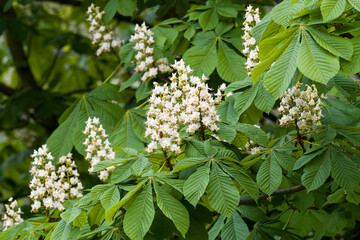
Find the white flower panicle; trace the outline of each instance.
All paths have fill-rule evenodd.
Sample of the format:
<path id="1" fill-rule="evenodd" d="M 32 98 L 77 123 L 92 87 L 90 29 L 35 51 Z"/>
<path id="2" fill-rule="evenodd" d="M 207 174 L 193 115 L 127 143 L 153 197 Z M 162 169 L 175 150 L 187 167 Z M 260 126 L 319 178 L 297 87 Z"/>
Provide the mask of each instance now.
<path id="1" fill-rule="evenodd" d="M 182 92 L 182 111 L 179 117 L 180 122 L 186 126 L 188 126 L 187 133 L 194 134 L 202 126 L 216 132 L 220 130 L 215 123 L 220 121 L 219 116 L 216 111 L 216 104 L 219 104 L 222 100 L 223 94 L 226 89 L 226 85 L 222 84 L 218 89 L 218 92 L 215 94 L 216 98 L 209 92 L 210 89 L 206 83 L 207 79 L 204 75 L 200 78 L 195 76 L 190 76 L 191 70 L 189 66 L 185 67 L 184 61 L 180 60 L 173 65 L 173 68 L 178 72 L 173 74 L 170 79 L 174 88 L 170 90 L 174 91 L 178 90 Z M 175 88 L 177 83 L 177 89 Z"/>
<path id="2" fill-rule="evenodd" d="M 111 144 L 107 138 L 108 136 L 100 123 L 99 118 L 94 117 L 93 119 L 89 118 L 86 122 L 86 126 L 83 132 L 87 137 L 83 144 L 87 147 L 85 150 L 87 154 L 85 158 L 90 164 L 89 173 L 93 172 L 96 164 L 103 160 L 109 160 L 115 158 L 115 153 L 112 148 Z M 110 173 L 114 170 L 116 166 L 111 166 L 99 172 L 99 178 L 103 181 L 107 180 Z"/>
<path id="3" fill-rule="evenodd" d="M 181 139 L 178 130 L 178 116 L 181 111 L 181 105 L 178 101 L 181 96 L 174 97 L 167 84 L 160 86 L 155 81 L 155 87 L 153 90 L 152 96 L 149 99 L 150 106 L 147 112 L 147 121 L 144 123 L 148 126 L 145 132 L 145 138 L 151 138 L 152 142 L 148 144 L 147 151 L 149 154 L 158 148 L 159 143 L 164 151 L 171 151 L 179 154 L 181 151 L 179 146 L 181 142 Z"/>
<path id="4" fill-rule="evenodd" d="M 252 29 L 256 24 L 260 22 L 259 8 L 256 8 L 254 11 L 253 8 L 250 4 L 246 9 L 245 18 L 245 20 L 243 24 L 244 35 L 242 36 L 244 48 L 242 52 L 247 58 L 246 64 L 246 68 L 248 73 L 248 76 L 251 76 L 251 73 L 252 69 L 256 67 L 260 62 L 258 58 L 258 54 L 259 50 L 257 44 L 257 43 L 254 37 L 252 37 Z"/>
<path id="5" fill-rule="evenodd" d="M 57 173 L 62 184 L 62 186 L 65 191 L 65 198 L 67 199 L 71 199 L 81 197 L 83 196 L 82 192 L 83 188 L 81 181 L 79 180 L 79 176 L 80 176 L 77 170 L 77 167 L 75 163 L 72 159 L 72 154 L 70 153 L 66 156 L 64 156 L 60 157 L 59 162 L 60 165 L 58 169 Z"/>
<path id="6" fill-rule="evenodd" d="M 298 127 L 303 131 L 309 131 L 314 126 L 321 124 L 322 110 L 323 104 L 320 100 L 326 98 L 323 94 L 319 96 L 315 85 L 310 86 L 306 84 L 307 88 L 304 92 L 300 90 L 302 83 L 298 83 L 293 87 L 288 89 L 281 97 L 281 101 L 280 106 L 278 109 L 279 113 L 283 115 L 279 121 L 281 126 L 288 126 L 297 124 Z"/>
<path id="7" fill-rule="evenodd" d="M 121 40 L 115 39 L 111 30 L 109 26 L 103 25 L 102 18 L 105 13 L 104 11 L 100 11 L 99 7 L 92 4 L 88 7 L 87 13 L 88 17 L 87 21 L 90 22 L 90 26 L 89 31 L 91 35 L 92 44 L 98 46 L 96 53 L 97 56 L 101 55 L 104 52 L 109 52 L 113 49 L 118 49 L 125 43 Z"/>
<path id="8" fill-rule="evenodd" d="M 22 222 L 23 222 L 21 215 L 24 212 L 21 212 L 21 208 L 19 207 L 18 206 L 17 200 L 13 200 L 12 196 L 8 201 L 9 201 L 10 204 L 5 204 L 6 213 L 4 215 L 2 219 L 3 221 L 3 231 L 5 231 L 9 228 Z M 17 210 L 14 209 L 17 207 Z"/>
<path id="9" fill-rule="evenodd" d="M 135 29 L 135 34 L 130 37 L 130 42 L 135 42 L 134 51 L 135 49 L 137 53 L 135 57 L 136 61 L 136 66 L 135 71 L 138 73 L 145 72 L 141 78 L 142 81 L 146 81 L 146 80 L 154 78 L 160 73 L 168 73 L 173 72 L 169 65 L 167 58 L 162 58 L 155 61 L 153 55 L 154 50 L 151 46 L 154 42 L 153 33 L 146 25 L 144 22 L 140 27 L 137 23 Z"/>
<path id="10" fill-rule="evenodd" d="M 204 76 L 201 78 L 189 75 L 193 72 L 189 66 L 185 66 L 184 60 L 176 61 L 172 66 L 177 71 L 170 76 L 171 83 L 161 86 L 156 83 L 152 95 L 149 99 L 150 106 L 147 113 L 147 119 L 146 123 L 147 127 L 145 134 L 145 138 L 151 138 L 152 142 L 147 146 L 147 151 L 150 155 L 159 145 L 163 150 L 173 152 L 180 155 L 181 151 L 180 149 L 181 139 L 178 130 L 180 124 L 187 126 L 187 133 L 192 135 L 202 127 L 208 128 L 212 131 L 218 131 L 219 129 L 216 124 L 219 120 L 216 110 L 216 105 L 222 101 L 223 94 L 226 88 L 225 84 L 221 85 L 214 98 L 213 94 L 209 93 L 210 89 L 206 82 L 207 78 Z"/>
<path id="11" fill-rule="evenodd" d="M 55 167 L 52 163 L 53 157 L 49 151 L 49 153 L 46 145 L 45 144 L 31 155 L 33 159 L 32 166 L 30 172 L 32 176 L 29 186 L 31 190 L 30 197 L 34 202 L 32 205 L 32 212 L 37 212 L 43 205 L 47 210 L 55 208 L 62 212 L 65 209 L 63 205 L 65 200 L 80 197 L 82 196 L 81 190 L 83 189 L 81 182 L 77 179 L 79 175 L 77 171 L 75 163 L 71 159 L 72 156 L 70 152 L 66 157 L 60 157 L 60 163 L 61 165 L 57 172 Z"/>

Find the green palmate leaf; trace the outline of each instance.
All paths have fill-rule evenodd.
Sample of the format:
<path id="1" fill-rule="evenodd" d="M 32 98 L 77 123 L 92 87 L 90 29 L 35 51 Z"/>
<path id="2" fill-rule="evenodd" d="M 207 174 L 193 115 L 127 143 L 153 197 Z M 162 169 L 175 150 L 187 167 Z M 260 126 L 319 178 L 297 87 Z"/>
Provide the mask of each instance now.
<path id="1" fill-rule="evenodd" d="M 330 146 L 328 149 L 314 159 L 309 163 L 308 163 L 304 169 L 304 173 L 301 178 L 302 183 L 306 188 L 308 192 L 316 189 L 323 185 L 323 184 L 327 178 L 330 174 L 331 165 Z"/>
<path id="2" fill-rule="evenodd" d="M 119 146 L 123 148 L 128 147 L 133 148 L 139 150 L 144 148 L 144 144 L 141 141 L 137 136 L 134 130 L 134 128 L 131 119 L 131 112 L 130 110 L 125 113 L 125 114 L 120 124 L 110 137 L 110 139 L 114 146 Z"/>
<path id="3" fill-rule="evenodd" d="M 238 95 L 233 95 L 237 98 L 235 98 L 234 108 L 239 115 L 240 115 L 248 109 L 254 100 L 257 94 L 258 89 L 257 85 L 253 85 L 252 87 L 246 90 Z"/>
<path id="4" fill-rule="evenodd" d="M 232 83 L 228 85 L 227 86 L 225 93 L 233 92 L 237 90 L 242 89 L 249 86 L 253 85 L 251 78 L 247 77 L 243 79 Z"/>
<path id="5" fill-rule="evenodd" d="M 222 239 L 233 240 L 241 240 L 246 239 L 249 234 L 249 232 L 248 228 L 246 224 L 241 217 L 238 212 L 235 212 L 231 217 L 227 219 L 225 224 L 221 232 L 221 237 Z"/>
<path id="6" fill-rule="evenodd" d="M 166 216 L 173 221 L 174 224 L 177 229 L 182 235 L 184 238 L 189 226 L 189 214 L 185 207 L 177 200 L 162 188 L 158 185 L 158 183 L 154 181 L 154 187 L 156 194 L 156 198 L 158 207 L 159 207 L 164 214 Z"/>
<path id="7" fill-rule="evenodd" d="M 72 224 L 68 224 L 63 220 L 61 220 L 57 225 L 52 234 L 51 235 L 50 240 L 67 240 L 70 234 L 72 226 L 70 225 Z"/>
<path id="8" fill-rule="evenodd" d="M 217 113 L 219 114 L 221 120 L 225 122 L 227 122 L 231 124 L 235 124 L 238 120 L 239 116 L 235 110 L 234 108 L 234 104 L 232 101 L 226 100 L 219 105 L 217 109 Z"/>
<path id="9" fill-rule="evenodd" d="M 137 5 L 135 0 L 117 0 L 118 4 L 117 11 L 122 15 L 127 16 L 131 16 L 133 15 Z"/>
<path id="10" fill-rule="evenodd" d="M 104 9 L 105 13 L 106 13 L 104 17 L 104 21 L 107 23 L 113 18 L 116 12 L 118 12 L 122 15 L 127 16 L 132 16 L 136 8 L 136 1 L 132 0 L 109 0 Z"/>
<path id="11" fill-rule="evenodd" d="M 283 31 L 282 31 L 277 34 L 276 35 L 266 39 L 259 43 L 259 58 L 262 62 L 263 61 L 268 58 L 276 52 L 279 47 L 290 38 L 293 39 L 295 35 L 294 36 L 295 32 L 298 32 L 298 28 L 292 27 L 291 27 Z"/>
<path id="12" fill-rule="evenodd" d="M 287 26 L 289 22 L 290 18 L 289 14 L 290 14 L 291 7 L 292 3 L 292 0 L 286 0 L 277 5 L 272 9 L 272 19 L 277 23 L 284 26 Z"/>
<path id="13" fill-rule="evenodd" d="M 238 204 L 240 200 L 240 196 L 236 186 L 230 177 L 226 174 L 224 172 L 217 164 L 213 163 L 208 186 L 206 191 L 209 201 L 210 205 L 214 208 L 214 210 L 225 216 L 230 217 L 235 211 Z"/>
<path id="14" fill-rule="evenodd" d="M 194 74 L 200 76 L 204 73 L 207 77 L 208 76 L 213 72 L 217 64 L 216 49 L 216 42 L 217 42 L 216 38 L 213 38 L 211 42 L 206 46 L 196 45 L 196 46 L 189 49 L 184 55 L 184 60 L 187 65 L 191 65 L 189 66 L 194 70 Z"/>
<path id="15" fill-rule="evenodd" d="M 47 142 L 47 145 L 50 150 L 52 154 L 56 159 L 61 157 L 65 155 L 71 151 L 73 147 L 73 130 L 75 126 L 79 112 L 80 106 L 81 105 L 77 104 L 73 111 L 65 121 L 52 133 Z"/>
<path id="16" fill-rule="evenodd" d="M 251 73 L 251 78 L 253 82 L 257 82 L 263 74 L 280 56 L 286 50 L 293 39 L 292 37 L 287 37 L 287 39 L 280 43 L 274 50 L 271 55 L 267 56 L 266 55 L 267 59 L 264 61 L 263 61 L 254 68 Z"/>
<path id="17" fill-rule="evenodd" d="M 205 145 L 203 141 L 191 140 L 186 142 L 185 154 L 187 157 L 196 158 L 194 157 L 199 158 L 208 157 L 208 155 L 206 153 L 204 145 Z"/>
<path id="18" fill-rule="evenodd" d="M 204 193 L 208 184 L 209 180 L 210 166 L 210 161 L 203 166 L 197 168 L 196 172 L 191 175 L 186 181 L 184 185 L 184 195 L 189 202 L 190 202 L 195 208 L 199 200 Z"/>
<path id="19" fill-rule="evenodd" d="M 311 37 L 307 32 L 303 32 L 302 36 L 302 40 L 299 51 L 298 57 L 297 59 L 298 67 L 303 74 L 312 80 L 325 84 L 333 77 L 338 73 L 339 69 L 339 62 L 337 58 L 333 55 L 329 53 L 318 45 Z"/>
<path id="20" fill-rule="evenodd" d="M 124 230 L 127 235 L 132 239 L 143 239 L 145 235 L 149 230 L 154 218 L 155 214 L 152 192 L 151 182 L 146 185 L 146 186 L 131 204 L 127 210 L 125 214 L 124 221 Z"/>
<path id="21" fill-rule="evenodd" d="M 64 220 L 65 220 L 66 223 L 70 223 L 75 219 L 81 214 L 83 210 L 81 208 L 75 207 L 76 208 L 72 208 L 67 210 L 61 214 L 61 218 Z"/>
<path id="22" fill-rule="evenodd" d="M 83 228 L 85 224 L 87 217 L 87 212 L 83 210 L 73 221 L 73 223 L 72 221 L 73 226 L 77 226 L 81 228 Z"/>
<path id="23" fill-rule="evenodd" d="M 257 200 L 259 196 L 259 191 L 258 187 L 256 183 L 247 173 L 247 172 L 239 167 L 229 167 L 224 164 L 221 164 L 221 168 L 228 174 L 242 187 L 243 187 L 250 196 L 257 201 Z"/>
<path id="24" fill-rule="evenodd" d="M 90 226 L 91 226 L 95 225 L 100 226 L 100 225 L 104 218 L 105 212 L 105 211 L 101 204 L 97 204 L 89 210 L 88 215 L 88 221 Z"/>
<path id="25" fill-rule="evenodd" d="M 347 60 L 350 60 L 353 54 L 353 47 L 350 40 L 344 38 L 333 36 L 325 32 L 319 31 L 313 28 L 308 28 L 312 36 L 320 46 L 324 48 L 333 54 L 337 56 L 339 56 Z"/>
<path id="26" fill-rule="evenodd" d="M 216 27 L 219 21 L 219 17 L 217 11 L 213 8 L 214 9 L 210 9 L 200 14 L 199 19 L 199 23 L 203 30 L 205 31 L 213 29 Z"/>
<path id="27" fill-rule="evenodd" d="M 119 99 L 119 96 L 118 92 L 119 88 L 117 86 L 107 83 L 103 83 L 103 84 L 99 86 L 90 92 L 85 95 L 88 97 L 95 98 L 100 100 L 109 101 Z"/>
<path id="28" fill-rule="evenodd" d="M 257 108 L 256 108 L 254 104 L 253 104 L 240 116 L 239 121 L 240 122 L 241 122 L 249 124 L 256 124 L 261 120 L 259 119 L 263 116 L 263 112 Z"/>
<path id="29" fill-rule="evenodd" d="M 241 205 L 240 205 L 237 210 L 238 210 L 240 214 L 244 216 L 246 218 L 252 221 L 257 222 L 267 218 L 265 213 L 259 208 L 255 206 L 247 205 L 243 205 L 245 204 Z"/>
<path id="30" fill-rule="evenodd" d="M 289 46 L 279 59 L 276 62 L 265 75 L 264 80 L 264 85 L 267 91 L 268 91 L 273 95 L 275 99 L 279 98 L 284 91 L 288 88 L 295 73 L 297 68 L 297 60 L 299 49 L 300 44 L 299 37 L 295 37 Z"/>
<path id="31" fill-rule="evenodd" d="M 359 2 L 356 0 L 348 0 L 348 1 L 356 10 L 360 12 L 360 2 Z"/>
<path id="32" fill-rule="evenodd" d="M 236 53 L 236 52 L 226 45 L 226 43 L 222 41 L 219 41 L 219 47 L 217 53 L 217 64 L 216 68 L 219 74 L 225 81 L 230 82 L 235 82 L 243 79 L 246 77 L 245 64 L 244 66 L 245 59 L 240 55 Z"/>
<path id="33" fill-rule="evenodd" d="M 265 160 L 262 164 L 257 174 L 256 178 L 259 188 L 265 193 L 269 195 L 270 195 L 280 186 L 282 179 L 282 170 L 273 153 L 271 153 Z"/>
<path id="34" fill-rule="evenodd" d="M 336 136 L 336 130 L 330 127 L 325 127 L 325 128 L 319 131 L 315 136 L 316 143 L 320 144 L 321 145 L 325 145 L 331 143 Z"/>
<path id="35" fill-rule="evenodd" d="M 129 67 L 131 65 L 131 61 L 133 60 L 135 54 L 134 45 L 135 47 L 135 42 L 128 42 L 128 43 L 121 47 L 120 52 L 119 50 L 119 55 L 122 63 L 125 63 L 125 66 L 123 67 Z M 125 84 L 124 82 L 123 84 Z"/>
<path id="36" fill-rule="evenodd" d="M 114 204 L 111 208 L 106 211 L 105 218 L 108 223 L 110 223 L 113 217 L 118 210 L 119 209 L 133 197 L 143 186 L 148 180 L 149 179 L 144 179 L 136 185 L 130 189 L 128 193 L 118 202 Z"/>
<path id="37" fill-rule="evenodd" d="M 350 61 L 342 61 L 341 63 L 341 67 L 347 75 L 352 75 L 357 73 L 360 72 L 360 36 L 358 36 L 356 37 L 351 39 L 350 42 L 352 43 L 354 51 L 354 53 Z"/>
<path id="38" fill-rule="evenodd" d="M 153 28 L 154 33 L 154 37 L 156 46 L 160 49 L 163 49 L 164 45 L 166 42 L 171 45 L 172 44 L 173 44 L 177 37 L 178 33 L 178 32 L 175 28 L 162 26 L 161 26 L 158 25 Z"/>
<path id="39" fill-rule="evenodd" d="M 255 105 L 258 109 L 267 113 L 269 113 L 272 109 L 275 103 L 275 100 L 273 96 L 264 88 L 263 84 L 259 84 L 258 90 L 254 103 Z"/>
<path id="40" fill-rule="evenodd" d="M 117 183 L 121 182 L 125 180 L 133 174 L 134 170 L 133 171 L 133 166 L 136 160 L 134 160 L 125 163 L 120 166 L 116 167 L 114 171 L 112 172 L 111 177 L 111 183 Z"/>
<path id="41" fill-rule="evenodd" d="M 320 0 L 304 0 L 304 6 L 307 7 L 312 7 L 316 5 Z"/>
<path id="42" fill-rule="evenodd" d="M 343 136 L 353 143 L 357 146 L 360 146 L 360 128 L 356 127 L 343 127 L 337 126 L 336 129 L 337 133 Z"/>
<path id="43" fill-rule="evenodd" d="M 108 210 L 115 205 L 115 204 L 119 202 L 120 198 L 120 193 L 117 186 L 113 186 L 113 187 L 105 191 L 101 196 L 100 200 L 102 205 L 106 211 Z"/>
<path id="44" fill-rule="evenodd" d="M 351 191 L 347 191 L 346 200 L 357 205 L 360 203 L 360 193 L 359 191 L 355 191 L 349 190 Z"/>
<path id="45" fill-rule="evenodd" d="M 204 48 L 204 47 L 208 47 L 210 45 L 215 43 L 213 42 L 217 40 L 216 39 L 217 36 L 214 31 L 210 31 L 206 32 L 200 32 L 197 34 L 192 42 L 192 43 L 195 47 L 192 49 L 200 50 Z"/>
<path id="46" fill-rule="evenodd" d="M 242 133 L 248 138 L 252 140 L 262 146 L 266 146 L 268 142 L 268 137 L 266 133 L 261 129 L 260 128 L 253 125 L 241 123 L 237 123 L 235 127 L 236 130 Z"/>
<path id="47" fill-rule="evenodd" d="M 335 148 L 334 148 L 332 152 L 331 163 L 331 174 L 334 179 L 335 182 L 339 184 L 342 188 L 347 189 L 354 189 L 360 185 L 360 173 L 355 163 L 352 159 L 352 156 L 345 152 L 339 149 Z"/>
<path id="48" fill-rule="evenodd" d="M 273 151 L 274 156 L 282 168 L 288 171 L 290 171 L 292 170 L 296 160 L 291 154 L 278 151 Z"/>
<path id="49" fill-rule="evenodd" d="M 235 129 L 231 126 L 224 123 L 218 123 L 217 126 L 221 129 L 215 134 L 222 139 L 226 140 L 227 142 L 232 143 L 232 142 L 235 138 L 236 137 L 236 133 Z"/>
<path id="50" fill-rule="evenodd" d="M 136 109 L 132 111 L 130 116 L 131 118 L 131 122 L 133 126 L 134 131 L 138 138 L 144 142 L 146 142 L 147 141 L 144 136 L 145 136 L 146 126 L 145 124 L 146 120 L 146 112 L 141 109 Z"/>
<path id="51" fill-rule="evenodd" d="M 353 97 L 357 96 L 357 92 L 358 86 L 353 79 L 349 78 L 347 78 L 343 75 L 337 74 L 332 80 L 336 88 L 346 97 Z"/>
<path id="52" fill-rule="evenodd" d="M 97 172 L 103 170 L 108 167 L 116 165 L 121 163 L 122 164 L 123 164 L 132 158 L 115 158 L 113 159 L 100 161 L 99 163 L 95 165 L 94 172 Z"/>
<path id="53" fill-rule="evenodd" d="M 226 218 L 224 216 L 220 215 L 213 226 L 212 227 L 208 233 L 209 240 L 214 240 L 216 239 L 223 228 L 225 224 L 224 222 Z"/>
<path id="54" fill-rule="evenodd" d="M 135 93 L 135 95 L 137 102 L 142 101 L 140 100 L 146 99 L 150 94 L 151 96 L 151 89 L 150 82 L 142 82 L 138 88 L 137 89 Z"/>
<path id="55" fill-rule="evenodd" d="M 141 73 L 136 73 L 134 74 L 126 81 L 121 84 L 121 87 L 119 91 L 120 92 L 124 90 L 129 87 L 137 81 L 141 80 L 140 79 Z"/>
<path id="56" fill-rule="evenodd" d="M 323 17 L 323 21 L 326 22 L 327 22 L 336 18 L 340 16 L 344 12 L 346 5 L 346 0 L 323 0 L 323 1 L 320 8 L 321 9 L 321 13 Z"/>
<path id="57" fill-rule="evenodd" d="M 177 179 L 165 178 L 161 180 L 163 181 L 167 184 L 181 193 L 185 192 L 184 191 L 183 189 L 184 189 L 185 180 L 183 179 Z"/>
<path id="58" fill-rule="evenodd" d="M 208 158 L 204 157 L 190 157 L 192 158 L 187 158 L 179 160 L 172 171 L 177 172 L 192 166 L 200 164 L 205 162 L 209 160 Z"/>
<path id="59" fill-rule="evenodd" d="M 342 189 L 338 189 L 338 190 L 333 193 L 334 194 L 329 195 L 327 199 L 328 203 L 339 203 L 344 201 L 345 199 L 345 197 L 346 191 L 345 191 Z"/>
<path id="60" fill-rule="evenodd" d="M 190 41 L 193 36 L 194 36 L 196 31 L 194 27 L 190 26 L 192 27 L 190 27 L 185 31 L 184 36 L 186 39 Z"/>
<path id="61" fill-rule="evenodd" d="M 252 30 L 252 35 L 256 40 L 257 42 L 261 42 L 262 38 L 263 40 L 263 35 L 265 31 L 266 31 L 270 24 L 271 20 L 271 12 L 267 14 L 266 14 L 261 21 L 257 24 L 255 26 Z"/>

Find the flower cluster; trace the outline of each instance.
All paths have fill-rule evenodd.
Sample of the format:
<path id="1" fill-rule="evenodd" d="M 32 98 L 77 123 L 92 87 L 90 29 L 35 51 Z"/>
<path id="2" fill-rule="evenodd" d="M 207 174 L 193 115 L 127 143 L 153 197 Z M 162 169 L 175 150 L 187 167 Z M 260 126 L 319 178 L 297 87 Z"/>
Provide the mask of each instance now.
<path id="1" fill-rule="evenodd" d="M 30 182 L 29 186 L 31 190 L 30 197 L 34 202 L 31 206 L 33 212 L 37 212 L 43 204 L 47 210 L 55 208 L 61 211 L 65 210 L 63 204 L 66 199 L 72 199 L 82 196 L 81 190 L 83 189 L 81 182 L 77 179 L 79 175 L 77 171 L 75 163 L 71 159 L 72 156 L 70 152 L 66 157 L 60 157 L 60 164 L 66 164 L 59 167 L 58 172 L 52 163 L 53 157 L 50 152 L 48 153 L 47 145 L 43 145 L 30 156 L 33 158 L 32 167 L 30 171 L 33 178 Z"/>
<path id="2" fill-rule="evenodd" d="M 90 25 L 89 31 L 91 34 L 92 44 L 96 45 L 98 48 L 96 52 L 97 57 L 98 56 L 100 55 L 104 52 L 110 52 L 112 48 L 113 49 L 117 49 L 121 47 L 122 44 L 123 46 L 123 41 L 114 38 L 113 33 L 110 28 L 110 27 L 104 25 L 103 21 L 102 23 L 102 18 L 105 13 L 104 11 L 100 11 L 100 8 L 94 6 L 96 5 L 92 4 L 88 7 L 87 13 L 88 17 L 87 21 L 90 22 L 91 27 Z"/>
<path id="3" fill-rule="evenodd" d="M 246 9 L 245 20 L 243 24 L 244 35 L 242 36 L 244 48 L 242 52 L 247 58 L 246 64 L 246 68 L 248 73 L 248 76 L 251 76 L 251 72 L 253 68 L 254 68 L 260 63 L 258 57 L 258 51 L 259 51 L 255 38 L 251 36 L 252 30 L 252 29 L 256 24 L 260 22 L 260 19 L 259 10 L 257 7 L 254 11 L 253 8 L 250 4 Z"/>
<path id="4" fill-rule="evenodd" d="M 322 112 L 321 109 L 323 105 L 320 99 L 325 99 L 324 95 L 319 96 L 315 85 L 310 86 L 306 84 L 307 88 L 304 92 L 300 90 L 302 83 L 298 83 L 293 87 L 288 89 L 281 97 L 281 101 L 280 106 L 278 109 L 279 113 L 283 115 L 280 121 L 280 125 L 285 127 L 296 124 L 302 131 L 306 131 L 311 130 L 312 126 L 320 125 L 321 123 Z"/>
<path id="5" fill-rule="evenodd" d="M 167 58 L 161 58 L 155 62 L 153 55 L 154 50 L 151 46 L 154 42 L 153 33 L 144 23 L 140 26 L 136 23 L 135 30 L 135 34 L 130 37 L 130 42 L 135 42 L 134 50 L 138 51 L 135 57 L 136 61 L 136 66 L 135 70 L 137 73 L 144 72 L 144 74 L 141 79 L 143 81 L 157 77 L 158 72 L 163 73 L 168 73 L 173 72 L 169 65 Z"/>
<path id="6" fill-rule="evenodd" d="M 14 201 L 12 197 L 8 200 L 10 204 L 11 205 L 5 204 L 5 206 L 6 212 L 3 217 L 2 220 L 4 221 L 3 224 L 3 231 L 6 231 L 7 229 L 8 228 L 18 224 L 22 222 L 23 220 L 21 217 L 22 211 L 21 213 L 21 208 L 17 206 L 19 205 L 15 199 Z M 18 207 L 18 208 L 16 212 L 14 207 Z"/>
<path id="7" fill-rule="evenodd" d="M 65 199 L 71 199 L 75 198 L 82 197 L 82 191 L 83 187 L 81 182 L 78 177 L 79 177 L 79 173 L 78 173 L 76 164 L 75 163 L 72 159 L 72 154 L 70 153 L 66 156 L 64 156 L 60 157 L 59 162 L 60 165 L 58 169 L 57 173 L 59 177 L 59 181 L 61 181 L 62 187 L 64 189 Z"/>
<path id="8" fill-rule="evenodd" d="M 93 119 L 89 118 L 86 122 L 86 126 L 83 132 L 87 137 L 84 143 L 83 143 L 86 147 L 86 152 L 87 154 L 85 158 L 90 164 L 89 173 L 93 172 L 96 164 L 103 160 L 109 160 L 115 158 L 115 153 L 112 149 L 111 144 L 107 138 L 108 136 L 100 123 L 99 118 L 94 117 Z M 112 166 L 107 168 L 99 173 L 99 178 L 103 181 L 107 180 L 110 173 L 114 170 L 116 166 Z"/>
<path id="9" fill-rule="evenodd" d="M 187 126 L 186 132 L 191 135 L 201 128 L 208 128 L 212 131 L 218 131 L 219 129 L 216 124 L 219 120 L 216 110 L 215 105 L 221 102 L 226 86 L 225 84 L 220 87 L 215 99 L 213 94 L 209 93 L 210 89 L 206 82 L 207 78 L 204 76 L 201 78 L 195 76 L 191 76 L 192 71 L 189 66 L 185 66 L 184 60 L 176 61 L 172 66 L 177 71 L 170 77 L 171 83 L 161 86 L 156 83 L 152 95 L 149 99 L 150 106 L 147 113 L 147 119 L 146 123 L 147 127 L 145 134 L 145 138 L 151 138 L 152 142 L 148 146 L 147 150 L 150 154 L 157 148 L 159 143 L 163 151 L 170 151 L 178 154 L 182 151 L 180 149 L 181 139 L 178 130 L 180 124 Z"/>
<path id="10" fill-rule="evenodd" d="M 250 154 L 255 154 L 261 151 L 262 147 L 256 144 L 254 141 L 250 140 L 245 144 L 245 150 Z"/>

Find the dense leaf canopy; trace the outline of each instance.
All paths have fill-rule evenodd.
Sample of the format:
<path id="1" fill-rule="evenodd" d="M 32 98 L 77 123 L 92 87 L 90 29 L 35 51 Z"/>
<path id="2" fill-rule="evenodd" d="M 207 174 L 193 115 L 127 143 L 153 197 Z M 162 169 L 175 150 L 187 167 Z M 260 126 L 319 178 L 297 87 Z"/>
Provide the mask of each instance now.
<path id="1" fill-rule="evenodd" d="M 55 240 L 78 239 L 229 239 L 360 239 L 360 5 L 359 0 L 173 0 L 0 0 L 0 216 L 4 218 L 0 239 L 46 239 Z M 60 187 L 67 190 L 64 183 L 79 187 L 62 201 L 64 209 L 46 202 L 45 195 L 55 201 L 57 189 L 34 196 L 28 184 L 41 184 L 34 180 L 35 166 L 51 171 L 44 163 L 36 164 L 43 152 L 45 143 L 51 155 L 43 155 L 59 170 L 55 175 L 68 170 L 70 162 L 61 168 L 60 157 L 67 156 L 76 162 L 77 170 L 71 166 L 72 175 L 53 177 L 51 181 L 64 181 Z M 9 210 L 8 200 L 11 196 L 22 210 L 21 217 L 6 227 L 14 213 Z M 40 205 L 34 214 L 34 205 L 38 199 Z M 50 189 L 48 181 L 43 189 Z"/>

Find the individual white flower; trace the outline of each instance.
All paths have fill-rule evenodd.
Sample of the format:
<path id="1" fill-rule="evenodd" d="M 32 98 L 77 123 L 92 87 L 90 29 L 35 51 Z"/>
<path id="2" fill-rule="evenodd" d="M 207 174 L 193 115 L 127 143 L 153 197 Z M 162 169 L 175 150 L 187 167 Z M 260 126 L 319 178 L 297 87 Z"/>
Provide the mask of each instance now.
<path id="1" fill-rule="evenodd" d="M 315 85 L 310 86 L 306 84 L 307 88 L 304 92 L 300 90 L 302 83 L 298 83 L 293 87 L 288 89 L 281 97 L 280 107 L 277 109 L 282 116 L 279 121 L 280 125 L 285 127 L 297 124 L 297 127 L 303 131 L 307 131 L 311 130 L 313 126 L 320 125 L 322 116 L 321 109 L 324 106 L 320 99 L 325 99 L 325 95 L 319 96 Z"/>
<path id="2" fill-rule="evenodd" d="M 100 11 L 99 7 L 92 4 L 88 8 L 87 12 L 88 16 L 87 21 L 90 22 L 90 26 L 89 31 L 91 35 L 92 44 L 97 46 L 98 48 L 96 52 L 97 57 L 104 52 L 110 52 L 112 48 L 115 50 L 120 48 L 124 43 L 124 41 L 120 40 L 114 38 L 113 33 L 108 25 L 106 27 L 102 21 L 102 18 L 105 13 L 104 11 Z"/>

